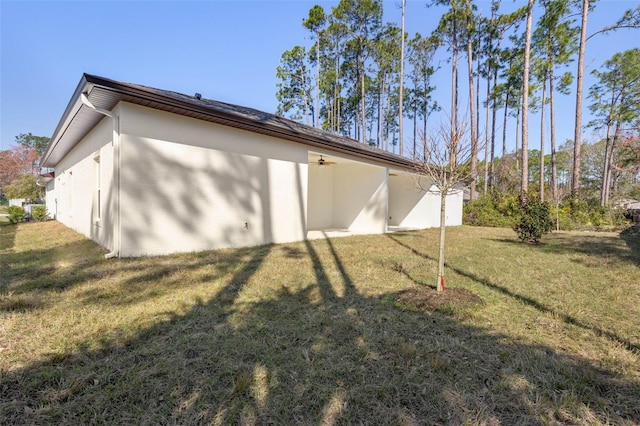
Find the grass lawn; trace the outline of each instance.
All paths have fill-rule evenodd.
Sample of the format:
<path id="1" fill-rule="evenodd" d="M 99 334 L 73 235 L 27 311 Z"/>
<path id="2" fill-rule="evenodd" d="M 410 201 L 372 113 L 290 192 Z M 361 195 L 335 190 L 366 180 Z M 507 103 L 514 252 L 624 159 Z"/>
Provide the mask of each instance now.
<path id="1" fill-rule="evenodd" d="M 448 302 L 431 309 L 407 296 L 434 293 L 438 230 L 357 237 L 138 259 L 103 260 L 105 250 L 55 222 L 9 225 L 2 221 L 0 229 L 0 424 L 406 424 L 640 424 L 640 239 L 613 233 L 560 233 L 546 236 L 540 245 L 520 244 L 510 229 L 461 227 L 447 229 L 447 286 L 451 295 L 466 289 L 480 297 L 484 304 L 464 308 Z"/>

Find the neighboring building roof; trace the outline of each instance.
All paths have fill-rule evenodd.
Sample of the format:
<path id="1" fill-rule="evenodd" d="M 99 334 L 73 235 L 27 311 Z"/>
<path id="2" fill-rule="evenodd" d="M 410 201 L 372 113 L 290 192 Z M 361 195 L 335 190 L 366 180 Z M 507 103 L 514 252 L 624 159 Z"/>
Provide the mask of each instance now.
<path id="1" fill-rule="evenodd" d="M 49 182 L 55 178 L 55 172 L 47 172 L 49 173 L 39 174 L 41 175 L 37 176 L 36 183 L 39 186 L 46 186 L 48 182 Z"/>
<path id="2" fill-rule="evenodd" d="M 53 167 L 101 120 L 105 117 L 83 105 L 81 101 L 81 94 L 85 93 L 90 102 L 97 107 L 111 110 L 121 101 L 127 102 L 202 120 L 242 129 L 304 144 L 314 147 L 373 160 L 404 169 L 411 169 L 415 166 L 412 160 L 358 142 L 354 140 L 305 125 L 271 114 L 245 107 L 135 84 L 121 82 L 84 73 L 52 137 L 41 162 L 42 166 Z"/>
<path id="3" fill-rule="evenodd" d="M 640 209 L 640 201 L 635 200 L 631 199 L 623 199 L 615 201 L 615 206 L 626 210 L 633 210 Z"/>
<path id="4" fill-rule="evenodd" d="M 632 202 L 634 203 L 629 203 L 625 205 L 625 208 L 628 210 L 640 210 L 640 202 Z"/>

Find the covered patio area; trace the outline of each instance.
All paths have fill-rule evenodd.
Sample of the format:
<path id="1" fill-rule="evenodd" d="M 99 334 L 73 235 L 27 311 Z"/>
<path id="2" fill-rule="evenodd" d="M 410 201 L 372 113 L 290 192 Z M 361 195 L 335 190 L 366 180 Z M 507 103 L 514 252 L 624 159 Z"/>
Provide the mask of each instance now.
<path id="1" fill-rule="evenodd" d="M 336 236 L 346 234 L 374 234 L 385 233 L 387 224 L 388 184 L 388 168 L 374 164 L 338 156 L 329 153 L 309 152 L 307 228 L 311 236 L 318 235 L 315 231 L 320 231 Z"/>

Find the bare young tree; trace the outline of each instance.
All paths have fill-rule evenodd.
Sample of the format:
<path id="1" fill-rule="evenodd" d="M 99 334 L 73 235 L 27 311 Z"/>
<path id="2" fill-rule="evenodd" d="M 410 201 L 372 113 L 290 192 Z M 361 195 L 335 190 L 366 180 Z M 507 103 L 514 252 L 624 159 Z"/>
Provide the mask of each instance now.
<path id="1" fill-rule="evenodd" d="M 442 123 L 430 136 L 423 135 L 422 151 L 415 153 L 416 186 L 421 190 L 440 195 L 440 232 L 438 258 L 438 274 L 436 284 L 437 292 L 445 291 L 445 252 L 446 204 L 447 196 L 462 192 L 464 187 L 470 183 L 472 178 L 471 160 L 472 154 L 472 141 L 467 129 L 466 123 L 460 123 L 453 129 L 450 121 Z"/>

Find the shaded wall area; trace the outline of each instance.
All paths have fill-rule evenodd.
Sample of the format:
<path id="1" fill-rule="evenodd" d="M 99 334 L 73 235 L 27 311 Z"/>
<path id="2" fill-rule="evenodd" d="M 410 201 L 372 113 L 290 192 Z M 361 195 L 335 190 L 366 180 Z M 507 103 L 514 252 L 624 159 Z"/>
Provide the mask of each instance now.
<path id="1" fill-rule="evenodd" d="M 306 225 L 300 211 L 306 204 L 306 191 L 297 183 L 298 179 L 306 181 L 307 171 L 306 150 L 296 144 L 256 134 L 123 103 L 121 189 L 122 256 L 171 253 L 286 242 L 305 239 Z"/>
<path id="2" fill-rule="evenodd" d="M 114 210 L 112 185 L 113 179 L 113 126 L 110 118 L 105 118 L 62 160 L 55 167 L 54 191 L 47 190 L 47 207 L 50 213 L 59 221 L 70 228 L 93 240 L 104 247 L 112 250 L 113 242 L 113 224 Z M 115 108 L 117 114 L 119 109 Z"/>

